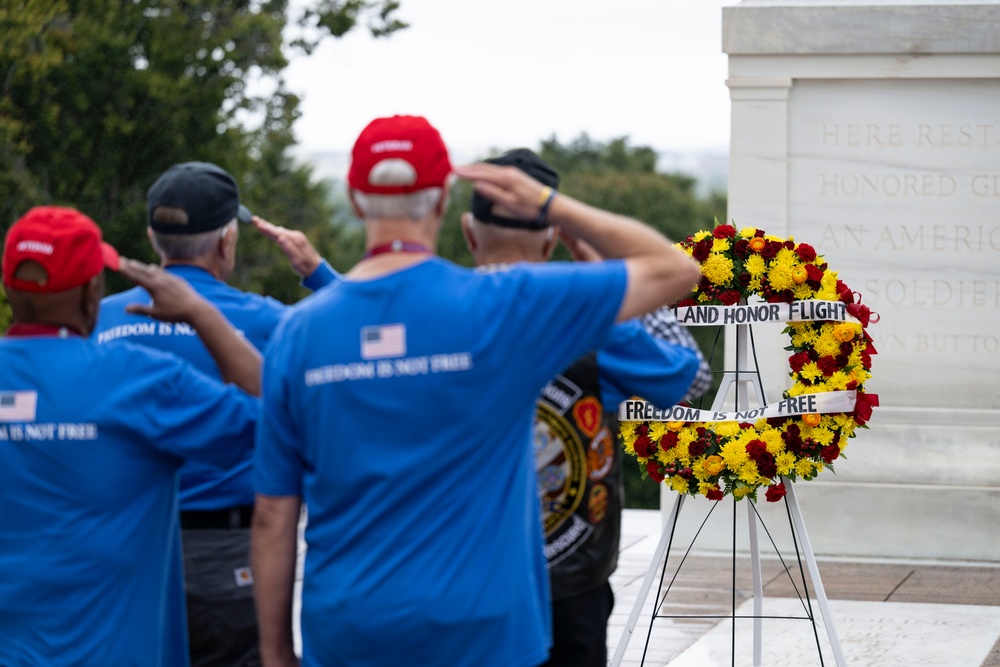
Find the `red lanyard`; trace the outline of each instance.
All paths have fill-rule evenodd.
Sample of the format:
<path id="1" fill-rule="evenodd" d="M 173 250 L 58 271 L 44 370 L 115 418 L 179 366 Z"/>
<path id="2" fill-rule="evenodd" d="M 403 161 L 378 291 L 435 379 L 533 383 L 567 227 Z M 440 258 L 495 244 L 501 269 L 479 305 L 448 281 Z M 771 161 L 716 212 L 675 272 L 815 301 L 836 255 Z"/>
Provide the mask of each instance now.
<path id="1" fill-rule="evenodd" d="M 70 336 L 77 336 L 82 337 L 82 333 L 77 330 L 73 327 L 34 323 L 20 323 L 11 325 L 5 335 L 9 337 L 32 337 L 53 336 L 61 338 L 66 338 Z"/>
<path id="2" fill-rule="evenodd" d="M 362 259 L 366 259 L 380 254 L 405 252 L 416 253 L 430 253 L 433 251 L 428 247 L 418 243 L 396 239 L 389 243 L 377 246 L 365 252 Z"/>

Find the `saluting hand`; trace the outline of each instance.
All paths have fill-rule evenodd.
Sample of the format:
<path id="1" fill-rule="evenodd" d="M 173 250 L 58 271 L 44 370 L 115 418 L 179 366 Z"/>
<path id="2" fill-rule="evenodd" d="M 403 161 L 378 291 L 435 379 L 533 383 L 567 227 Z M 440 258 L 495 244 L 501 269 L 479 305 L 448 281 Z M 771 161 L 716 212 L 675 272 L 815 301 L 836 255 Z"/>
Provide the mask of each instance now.
<path id="1" fill-rule="evenodd" d="M 193 290 L 187 282 L 165 271 L 161 267 L 121 257 L 119 272 L 128 279 L 147 290 L 152 298 L 149 304 L 129 304 L 125 310 L 130 313 L 144 315 L 163 321 L 191 323 L 201 311 L 212 306 Z"/>
<path id="2" fill-rule="evenodd" d="M 287 257 L 293 270 L 303 278 L 310 276 L 320 264 L 322 259 L 304 233 L 275 225 L 256 215 L 251 218 L 251 224 L 265 236 L 273 240 Z"/>
<path id="3" fill-rule="evenodd" d="M 455 167 L 454 173 L 461 178 L 472 182 L 476 192 L 494 203 L 494 212 L 505 217 L 528 220 L 537 218 L 550 198 L 552 188 L 545 186 L 514 166 L 501 166 L 483 163 Z"/>

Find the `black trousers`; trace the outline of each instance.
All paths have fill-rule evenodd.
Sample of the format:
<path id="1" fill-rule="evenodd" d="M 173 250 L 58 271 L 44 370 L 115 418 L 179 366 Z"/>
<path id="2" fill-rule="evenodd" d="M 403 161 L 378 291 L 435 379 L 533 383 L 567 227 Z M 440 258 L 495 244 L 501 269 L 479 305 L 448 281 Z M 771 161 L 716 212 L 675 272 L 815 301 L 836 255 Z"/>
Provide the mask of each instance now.
<path id="1" fill-rule="evenodd" d="M 246 528 L 230 529 L 194 529 L 182 530 L 189 639 L 191 667 L 260 667 L 259 640 L 251 574 L 249 569 L 250 551 L 250 531 Z"/>
<path id="2" fill-rule="evenodd" d="M 543 667 L 607 667 L 607 625 L 614 603 L 614 597 L 610 584 L 606 582 L 603 586 L 574 597 L 553 602 L 553 645 L 549 659 Z"/>

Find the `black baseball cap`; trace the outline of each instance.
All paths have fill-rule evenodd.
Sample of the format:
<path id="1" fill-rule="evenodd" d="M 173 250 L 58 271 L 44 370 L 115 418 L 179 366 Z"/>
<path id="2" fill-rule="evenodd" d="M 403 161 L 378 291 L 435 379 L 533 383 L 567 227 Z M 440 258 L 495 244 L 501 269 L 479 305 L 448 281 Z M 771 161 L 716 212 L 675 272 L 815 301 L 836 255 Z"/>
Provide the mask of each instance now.
<path id="1" fill-rule="evenodd" d="M 161 175 L 150 188 L 147 195 L 147 207 L 148 223 L 154 231 L 166 233 L 195 234 L 221 228 L 235 218 L 248 223 L 251 215 L 249 210 L 239 202 L 239 189 L 233 176 L 217 165 L 205 162 L 187 162 L 174 165 Z M 185 225 L 158 223 L 153 218 L 154 211 L 162 206 L 179 208 L 187 212 L 189 223 Z"/>
<path id="2" fill-rule="evenodd" d="M 504 166 L 512 166 L 516 167 L 536 180 L 554 189 L 558 189 L 560 178 L 555 170 L 532 151 L 526 148 L 519 148 L 507 152 L 499 156 L 485 160 L 486 163 Z M 541 230 L 550 226 L 546 221 L 512 219 L 492 214 L 493 202 L 474 191 L 471 202 L 471 210 L 474 217 L 481 222 L 507 227 L 534 230 Z"/>

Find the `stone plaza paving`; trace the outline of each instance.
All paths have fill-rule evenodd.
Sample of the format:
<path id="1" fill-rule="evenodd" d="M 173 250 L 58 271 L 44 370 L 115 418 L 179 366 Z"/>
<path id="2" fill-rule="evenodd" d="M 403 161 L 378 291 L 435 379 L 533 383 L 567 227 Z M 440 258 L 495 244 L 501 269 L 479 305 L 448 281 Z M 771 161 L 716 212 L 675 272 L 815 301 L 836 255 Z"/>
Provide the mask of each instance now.
<path id="1" fill-rule="evenodd" d="M 820 560 L 818 566 L 847 666 L 858 667 L 904 666 L 965 667 L 1000 667 L 1000 563 L 979 563 L 884 560 Z M 734 558 L 730 553 L 690 551 L 680 569 L 676 568 L 689 545 L 674 545 L 667 560 L 666 581 L 677 575 L 662 603 L 646 645 L 656 586 L 650 592 L 622 663 L 626 667 L 753 667 L 753 620 L 739 617 L 733 633 L 733 607 L 737 617 L 752 615 L 753 600 L 749 555 L 737 553 L 735 596 L 733 584 Z M 812 615 L 816 618 L 822 657 L 806 609 L 792 582 L 803 590 L 795 554 L 769 557 L 762 545 L 763 616 L 797 617 L 762 621 L 762 667 L 804 667 L 836 664 L 810 581 Z M 609 659 L 614 653 L 662 533 L 659 511 L 625 510 L 619 566 L 611 581 L 617 599 L 608 630 Z M 666 618 L 687 615 L 714 618 Z M 794 577 L 785 574 L 785 564 Z"/>

